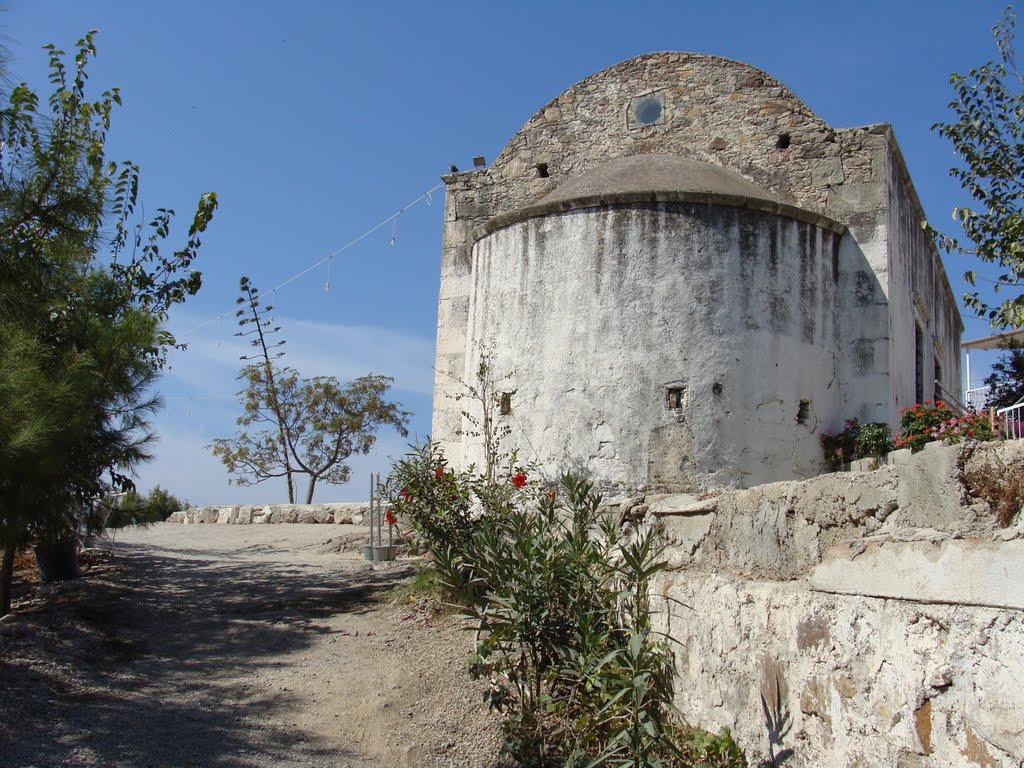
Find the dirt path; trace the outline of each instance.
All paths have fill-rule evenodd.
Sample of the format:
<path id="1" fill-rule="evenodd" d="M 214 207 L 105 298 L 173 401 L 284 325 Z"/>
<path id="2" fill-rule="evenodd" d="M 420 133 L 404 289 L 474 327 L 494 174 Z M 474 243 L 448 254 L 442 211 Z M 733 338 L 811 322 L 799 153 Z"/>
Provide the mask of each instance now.
<path id="1" fill-rule="evenodd" d="M 162 524 L 119 536 L 112 553 L 102 555 L 84 578 L 56 586 L 44 597 L 21 601 L 14 616 L 0 623 L 0 765 L 10 768 L 65 766 L 222 766 L 262 768 L 376 766 L 494 766 L 498 737 L 496 723 L 483 706 L 480 686 L 470 681 L 464 667 L 471 640 L 455 618 L 429 619 L 422 613 L 387 603 L 384 593 L 413 572 L 412 563 L 368 564 L 357 549 L 335 552 L 336 545 L 361 533 L 350 526 L 284 525 L 262 526 L 197 526 Z"/>

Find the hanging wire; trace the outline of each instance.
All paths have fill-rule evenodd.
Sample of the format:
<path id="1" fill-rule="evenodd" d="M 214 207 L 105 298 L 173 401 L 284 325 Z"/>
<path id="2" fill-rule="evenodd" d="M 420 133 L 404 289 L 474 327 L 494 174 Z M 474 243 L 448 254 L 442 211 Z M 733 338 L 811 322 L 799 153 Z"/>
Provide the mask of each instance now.
<path id="1" fill-rule="evenodd" d="M 401 215 L 401 211 L 393 216 L 392 223 L 392 233 L 389 244 L 393 247 L 396 243 L 397 225 L 399 216 Z"/>
<path id="2" fill-rule="evenodd" d="M 331 284 L 331 270 L 332 258 L 329 258 L 327 264 L 327 277 L 325 286 L 324 291 L 329 292 Z"/>
<path id="3" fill-rule="evenodd" d="M 222 345 L 223 335 L 223 314 L 218 319 L 218 337 L 217 346 L 219 349 Z"/>
<path id="4" fill-rule="evenodd" d="M 444 182 L 440 182 L 433 187 L 416 198 L 393 214 L 387 217 L 352 240 L 318 261 L 273 287 L 270 291 L 275 291 L 289 285 L 343 252 L 354 246 L 388 224 L 396 220 L 402 213 L 416 205 L 422 200 L 428 200 L 431 194 L 444 186 Z M 185 338 L 217 321 L 221 317 L 226 316 L 229 312 L 206 321 L 194 327 L 182 334 L 180 338 Z M 263 298 L 269 291 L 256 295 L 257 299 Z"/>

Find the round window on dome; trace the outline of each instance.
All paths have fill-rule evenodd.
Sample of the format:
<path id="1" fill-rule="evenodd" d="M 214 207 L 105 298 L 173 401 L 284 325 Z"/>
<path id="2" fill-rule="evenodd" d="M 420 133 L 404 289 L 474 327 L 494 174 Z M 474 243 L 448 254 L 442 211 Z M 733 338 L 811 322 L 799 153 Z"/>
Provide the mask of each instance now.
<path id="1" fill-rule="evenodd" d="M 664 114 L 664 100 L 662 94 L 649 94 L 633 98 L 632 109 L 632 124 L 637 127 L 653 125 L 662 121 Z"/>

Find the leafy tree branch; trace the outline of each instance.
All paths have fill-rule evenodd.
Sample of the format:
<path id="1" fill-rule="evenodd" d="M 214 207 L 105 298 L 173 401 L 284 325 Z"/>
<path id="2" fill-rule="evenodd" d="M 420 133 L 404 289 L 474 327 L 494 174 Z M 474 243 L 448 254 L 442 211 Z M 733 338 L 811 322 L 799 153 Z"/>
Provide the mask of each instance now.
<path id="1" fill-rule="evenodd" d="M 949 79 L 956 97 L 948 104 L 954 120 L 934 124 L 933 130 L 950 141 L 962 164 L 950 169 L 950 175 L 958 180 L 974 201 L 973 205 L 954 208 L 953 217 L 963 231 L 963 239 L 933 231 L 938 246 L 946 251 L 973 256 L 983 262 L 998 265 L 1002 271 L 993 282 L 994 293 L 1008 288 L 1011 295 L 1000 302 L 987 299 L 977 290 L 964 293 L 964 306 L 988 320 L 993 328 L 1024 327 L 1024 293 L 1019 289 L 1024 283 L 1024 92 L 1024 78 L 1016 66 L 1013 49 L 1016 14 L 1007 6 L 993 31 L 999 58 L 969 71 L 966 75 L 955 74 Z M 964 274 L 967 284 L 974 286 L 978 277 L 973 269 Z"/>

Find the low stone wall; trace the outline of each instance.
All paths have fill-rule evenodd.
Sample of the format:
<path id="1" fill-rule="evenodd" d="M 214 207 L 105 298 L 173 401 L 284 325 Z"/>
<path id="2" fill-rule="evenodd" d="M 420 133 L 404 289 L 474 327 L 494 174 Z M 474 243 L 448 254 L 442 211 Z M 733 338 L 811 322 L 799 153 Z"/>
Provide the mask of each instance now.
<path id="1" fill-rule="evenodd" d="M 728 726 L 747 753 L 792 768 L 846 766 L 1021 766 L 1024 758 L 1024 524 L 1019 513 L 1013 528 L 997 529 L 987 504 L 970 496 L 962 481 L 964 470 L 985 464 L 996 471 L 1014 456 L 1024 458 L 1024 444 L 970 448 L 935 446 L 873 471 L 830 474 L 809 481 L 775 483 L 704 500 L 682 495 L 616 501 L 624 518 L 662 531 L 671 568 L 659 576 L 656 589 L 665 600 L 661 629 L 677 641 L 677 705 L 689 721 L 712 730 Z"/>
<path id="2" fill-rule="evenodd" d="M 166 522 L 192 524 L 265 524 L 288 523 L 337 524 L 364 524 L 369 508 L 368 502 L 339 502 L 335 503 L 301 505 L 295 504 L 260 505 L 240 505 L 195 507 L 173 513 Z"/>

